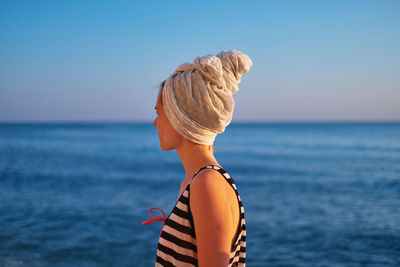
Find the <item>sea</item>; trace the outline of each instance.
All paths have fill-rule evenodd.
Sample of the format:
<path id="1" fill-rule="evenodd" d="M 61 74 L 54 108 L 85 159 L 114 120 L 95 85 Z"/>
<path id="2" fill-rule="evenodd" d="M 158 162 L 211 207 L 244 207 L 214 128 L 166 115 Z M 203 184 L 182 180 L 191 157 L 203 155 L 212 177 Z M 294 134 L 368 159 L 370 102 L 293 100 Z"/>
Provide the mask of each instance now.
<path id="1" fill-rule="evenodd" d="M 215 156 L 219 163 L 234 178 L 244 206 L 247 232 L 246 251 L 246 266 L 400 266 L 400 122 L 279 122 L 257 123 L 232 122 L 215 140 Z M 158 239 L 163 222 L 142 225 L 143 221 L 151 219 L 148 212 L 151 207 L 160 207 L 168 216 L 178 196 L 180 183 L 186 174 L 176 151 L 161 151 L 156 128 L 150 123 L 102 123 L 98 122 L 62 123 L 37 123 L 0 123 L 0 266 L 75 266 L 154 266 Z M 162 215 L 154 209 L 152 215 Z"/>

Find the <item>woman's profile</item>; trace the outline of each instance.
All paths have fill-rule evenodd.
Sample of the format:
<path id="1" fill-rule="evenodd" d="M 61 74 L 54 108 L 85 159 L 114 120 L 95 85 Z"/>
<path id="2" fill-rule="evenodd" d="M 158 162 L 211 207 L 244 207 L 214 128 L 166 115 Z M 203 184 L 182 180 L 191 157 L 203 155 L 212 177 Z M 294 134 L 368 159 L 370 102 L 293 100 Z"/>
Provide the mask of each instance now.
<path id="1" fill-rule="evenodd" d="M 222 52 L 214 56 L 210 55 L 196 58 L 192 64 L 186 63 L 182 64 L 161 84 L 156 103 L 157 116 L 153 123 L 157 127 L 160 144 L 160 148 L 165 151 L 176 150 L 180 158 L 186 174 L 181 183 L 177 201 L 168 218 L 163 219 L 164 223 L 160 235 L 157 249 L 156 266 L 244 266 L 246 257 L 246 231 L 243 205 L 233 179 L 217 161 L 214 155 L 214 140 L 217 134 L 224 132 L 226 126 L 231 122 L 234 105 L 233 95 L 238 91 L 238 86 L 242 74 L 248 72 L 252 65 L 250 58 L 245 54 L 236 50 Z M 150 223 L 156 220 L 150 220 L 142 224 Z"/>

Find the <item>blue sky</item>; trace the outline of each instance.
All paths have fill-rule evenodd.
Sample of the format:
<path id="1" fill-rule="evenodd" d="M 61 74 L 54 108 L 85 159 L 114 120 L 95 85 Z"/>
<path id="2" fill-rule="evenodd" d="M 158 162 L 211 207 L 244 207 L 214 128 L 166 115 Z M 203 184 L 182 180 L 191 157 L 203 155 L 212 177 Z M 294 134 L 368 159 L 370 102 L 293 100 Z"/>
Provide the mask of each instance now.
<path id="1" fill-rule="evenodd" d="M 155 117 L 154 107 L 159 83 L 170 75 L 179 64 L 192 61 L 195 57 L 217 53 L 223 50 L 237 49 L 249 55 L 254 64 L 250 72 L 243 76 L 239 92 L 234 95 L 236 105 L 232 121 L 313 121 L 400 120 L 400 1 L 284 1 L 59 1 L 0 1 L 0 121 L 153 121 Z"/>

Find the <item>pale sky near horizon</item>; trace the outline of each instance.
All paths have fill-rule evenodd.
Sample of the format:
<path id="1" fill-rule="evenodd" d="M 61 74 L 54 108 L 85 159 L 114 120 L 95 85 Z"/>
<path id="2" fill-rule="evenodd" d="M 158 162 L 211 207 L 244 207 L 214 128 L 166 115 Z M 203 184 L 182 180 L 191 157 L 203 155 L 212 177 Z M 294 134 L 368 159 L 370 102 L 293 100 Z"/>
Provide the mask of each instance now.
<path id="1" fill-rule="evenodd" d="M 311 121 L 400 120 L 400 1 L 233 1 L 58 1 L 0 1 L 0 121 L 153 121 L 156 115 L 154 109 L 159 83 L 168 77 L 180 63 L 193 61 L 194 57 L 217 53 L 223 50 L 237 49 L 249 55 L 254 64 L 249 73 L 243 75 L 235 101 L 234 121 Z"/>

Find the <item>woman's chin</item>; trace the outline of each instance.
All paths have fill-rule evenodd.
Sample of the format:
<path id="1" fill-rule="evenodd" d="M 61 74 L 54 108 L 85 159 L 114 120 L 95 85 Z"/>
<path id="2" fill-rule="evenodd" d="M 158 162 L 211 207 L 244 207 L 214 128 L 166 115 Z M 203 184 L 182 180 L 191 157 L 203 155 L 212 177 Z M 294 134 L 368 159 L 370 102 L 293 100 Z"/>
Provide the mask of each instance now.
<path id="1" fill-rule="evenodd" d="M 160 142 L 160 149 L 164 151 L 168 151 L 167 150 L 164 145 L 164 144 Z"/>
<path id="2" fill-rule="evenodd" d="M 161 150 L 165 151 L 169 151 L 174 149 L 173 148 L 163 145 L 165 144 L 160 143 L 160 146 Z"/>

